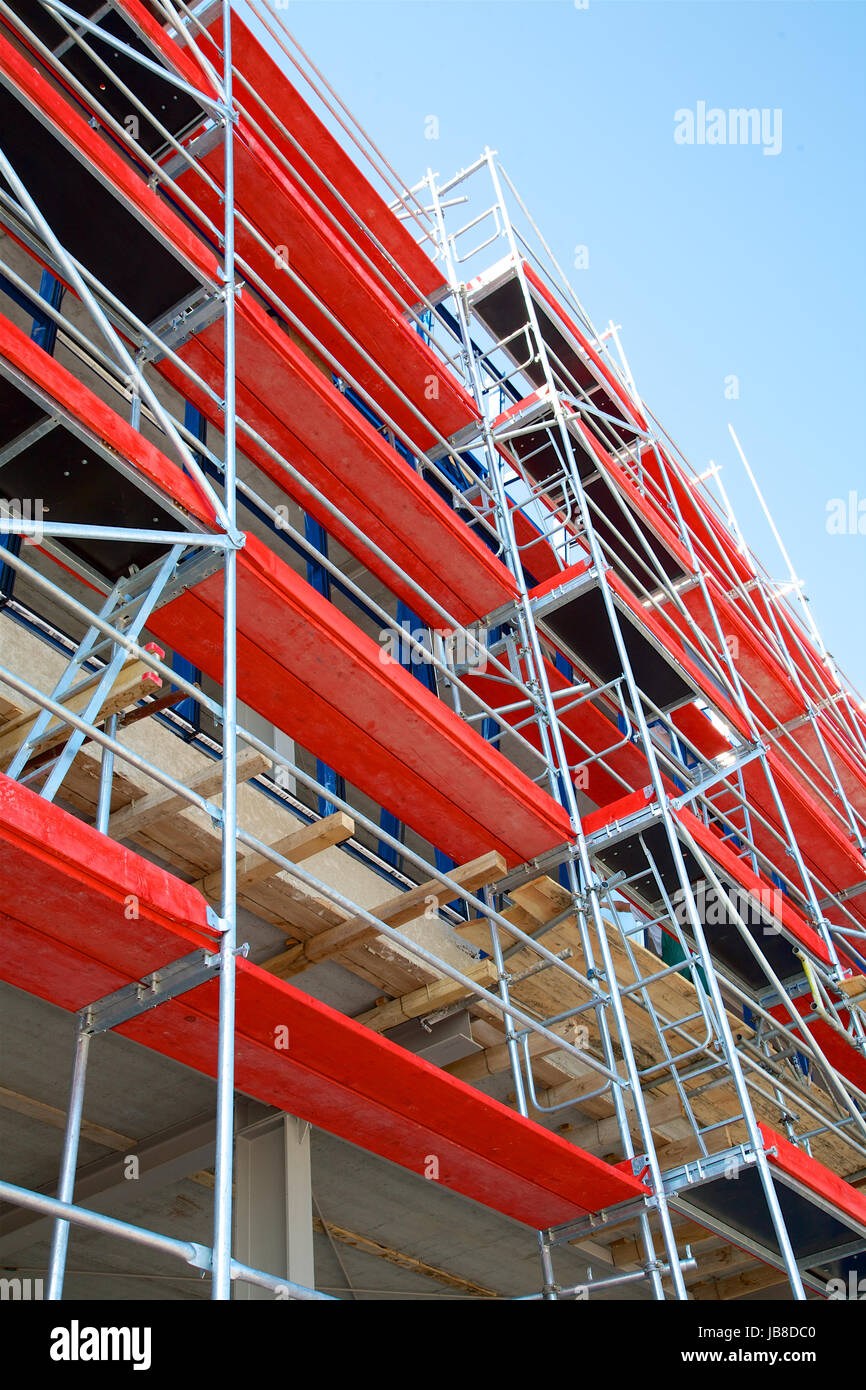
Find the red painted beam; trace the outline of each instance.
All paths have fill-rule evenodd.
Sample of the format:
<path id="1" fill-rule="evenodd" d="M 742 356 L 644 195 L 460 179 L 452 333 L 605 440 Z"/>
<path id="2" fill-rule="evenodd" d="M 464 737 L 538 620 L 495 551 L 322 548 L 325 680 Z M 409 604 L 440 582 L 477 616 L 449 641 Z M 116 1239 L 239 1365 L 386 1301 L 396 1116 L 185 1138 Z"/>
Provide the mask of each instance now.
<path id="1" fill-rule="evenodd" d="M 242 699 L 345 775 L 347 779 L 453 857 L 462 861 L 493 848 L 514 865 L 572 838 L 567 813 L 337 609 L 251 536 L 239 561 L 239 692 Z M 222 664 L 222 582 L 219 573 L 156 612 L 149 627 L 218 681 Z"/>
<path id="2" fill-rule="evenodd" d="M 487 1097 L 281 981 L 246 963 L 239 963 L 237 1085 L 247 1091 L 252 1072 L 258 1097 L 424 1176 L 432 1172 L 436 1181 L 533 1227 L 545 1227 L 643 1192 L 642 1185 L 630 1176 L 581 1151 Z M 180 1061 L 215 1075 L 218 992 L 216 984 L 207 984 L 181 1001 L 185 1017 L 151 1014 L 119 1031 L 161 1051 L 169 1044 Z M 288 1028 L 289 1053 L 277 1052 L 273 1041 L 282 1027 Z"/>
<path id="3" fill-rule="evenodd" d="M 676 497 L 682 515 L 694 538 L 699 555 L 710 576 L 715 600 L 718 594 L 729 595 L 735 579 L 747 587 L 756 579 L 750 558 L 742 554 L 738 543 L 714 510 L 703 482 L 688 483 L 683 471 L 662 451 L 670 486 Z M 748 601 L 735 593 L 723 603 L 728 615 L 737 615 L 743 632 L 754 631 L 755 618 L 751 607 L 752 603 L 765 619 L 768 630 L 773 630 L 774 620 L 781 627 L 791 659 L 813 699 L 838 696 L 842 691 L 810 637 L 783 602 L 777 605 L 771 617 L 761 591 L 752 589 Z M 758 653 L 761 664 L 753 669 L 752 683 L 758 694 L 772 706 L 773 698 L 793 690 L 798 708 L 802 708 L 802 700 L 791 681 L 786 667 L 767 644 L 758 642 Z M 668 511 L 674 525 L 674 515 L 656 455 L 651 449 L 641 454 L 641 464 L 649 487 L 654 490 L 662 510 Z M 866 720 L 854 701 L 855 709 L 846 709 L 845 721 L 856 724 L 861 734 L 866 733 Z M 859 746 L 852 736 L 833 733 L 834 739 L 852 738 L 851 750 L 855 764 L 862 761 Z M 779 708 L 778 723 L 786 718 Z"/>
<path id="4" fill-rule="evenodd" d="M 446 286 L 443 273 L 414 238 L 415 221 L 405 223 L 396 217 L 366 177 L 239 16 L 232 11 L 232 55 L 235 72 L 235 96 L 278 147 L 285 161 L 311 186 L 343 228 L 348 244 L 360 244 L 401 299 L 413 306 L 422 297 L 437 298 Z M 202 71 L 187 49 L 176 43 L 139 0 L 118 0 L 118 5 L 168 64 L 195 86 L 202 87 Z M 206 59 L 222 73 L 222 31 L 220 19 L 209 27 L 212 41 L 196 38 Z M 244 116 L 241 125 L 253 129 Z"/>
<path id="5" fill-rule="evenodd" d="M 449 438 L 479 418 L 475 405 L 454 376 L 422 338 L 347 245 L 340 240 L 288 171 L 280 167 L 252 133 L 241 130 L 235 144 L 235 181 L 237 205 L 268 244 L 279 249 L 287 268 L 260 243 L 241 219 L 236 225 L 237 252 L 275 296 L 301 321 L 292 327 L 320 343 L 338 365 L 329 368 L 355 380 L 372 398 L 380 412 L 402 429 L 419 453 L 426 453 L 442 437 Z M 223 216 L 221 194 L 209 187 L 194 171 L 179 176 L 178 182 L 217 228 Z M 222 187 L 222 151 L 218 148 L 201 159 L 221 191 Z M 297 274 L 339 321 L 336 325 L 292 277 Z M 400 397 L 399 392 L 413 403 L 422 419 Z M 383 374 L 368 362 L 364 353 L 375 359 Z"/>
<path id="6" fill-rule="evenodd" d="M 771 1166 L 795 1179 L 818 1196 L 837 1208 L 841 1213 L 866 1227 L 866 1195 L 799 1148 L 784 1139 L 764 1123 L 759 1122 L 759 1128 Z"/>
<path id="7" fill-rule="evenodd" d="M 239 694 L 244 701 L 342 773 L 352 783 L 460 862 L 495 848 L 513 865 L 569 840 L 572 828 L 564 810 L 294 571 L 252 535 L 239 555 Z M 208 526 L 213 516 L 191 480 L 70 373 L 9 322 L 0 318 L 0 355 L 16 370 L 23 373 L 140 475 Z M 219 573 L 155 611 L 148 626 L 219 682 L 222 669 L 222 582 Z"/>
<path id="8" fill-rule="evenodd" d="M 194 274 L 215 288 L 221 284 L 221 273 L 218 261 L 187 223 L 164 202 L 117 151 L 44 76 L 42 71 L 0 32 L 0 70 L 10 87 L 25 97 L 28 104 L 69 141 L 82 163 L 97 168 L 115 196 L 132 209 L 143 223 L 164 246 Z M 62 146 L 58 143 L 58 158 L 64 158 Z"/>
<path id="9" fill-rule="evenodd" d="M 516 586 L 506 567 L 438 494 L 382 436 L 255 302 L 248 298 L 238 305 L 237 324 L 238 379 L 238 413 L 270 446 L 297 467 L 320 491 L 460 622 L 470 624 L 515 596 Z M 241 427 L 239 445 L 266 475 L 320 521 L 326 529 L 434 627 L 444 627 L 444 620 L 310 495 Z M 216 392 L 221 393 L 223 377 L 222 326 L 216 323 L 189 341 L 179 353 Z M 214 402 L 165 358 L 159 365 L 163 375 L 220 429 L 222 416 Z"/>
<path id="10" fill-rule="evenodd" d="M 720 870 L 748 893 L 757 905 L 768 911 L 767 903 L 772 903 L 772 913 L 789 934 L 825 965 L 830 965 L 830 958 L 823 940 L 788 898 L 780 892 L 774 892 L 773 885 L 755 873 L 747 863 L 731 849 L 729 843 L 724 840 L 720 829 L 712 828 L 686 808 L 673 809 L 672 814 Z M 583 832 L 588 836 L 638 813 L 656 800 L 652 787 L 646 786 L 583 818 Z"/>
<path id="11" fill-rule="evenodd" d="M 254 965 L 238 960 L 235 1081 L 239 1089 L 535 1228 L 556 1224 L 647 1191 L 638 1180 L 592 1156 Z M 206 904 L 199 892 L 0 774 L 0 884 L 2 888 L 0 977 L 65 1009 L 77 1009 L 215 939 L 206 922 Z M 139 1017 L 116 1031 L 209 1076 L 216 1073 L 218 984 L 215 980 Z M 275 1045 L 287 1028 L 288 1047 Z M 134 902 L 138 916 L 130 920 L 129 903 Z"/>
<path id="12" fill-rule="evenodd" d="M 861 883 L 864 877 L 864 858 L 836 818 L 832 819 L 808 790 L 803 779 L 794 775 L 775 753 L 770 752 L 767 759 L 806 868 L 831 891 L 841 891 Z M 756 844 L 781 870 L 797 882 L 797 871 L 779 838 L 784 839 L 784 829 L 761 764 L 757 760 L 743 767 L 743 781 L 749 805 L 757 807 L 776 832 L 775 836 L 753 817 L 753 836 Z M 845 904 L 851 913 L 866 924 L 866 900 L 855 895 Z M 851 924 L 837 908 L 827 907 L 826 916 L 839 925 Z M 723 797 L 713 797 L 720 807 L 726 809 Z"/>
<path id="13" fill-rule="evenodd" d="M 207 903 L 198 891 L 0 773 L 0 874 L 2 911 L 23 924 L 35 927 L 53 940 L 81 949 L 112 971 L 139 978 L 182 954 L 213 945 L 217 936 L 207 924 Z M 73 996 L 64 996 L 63 1007 L 79 1007 L 66 1001 Z M 39 967 L 38 955 L 31 964 L 35 972 Z"/>
<path id="14" fill-rule="evenodd" d="M 833 1069 L 860 1089 L 866 1091 L 866 1057 L 849 1043 L 821 1017 L 808 1019 L 807 1028 Z M 777 1004 L 768 1011 L 782 1024 L 803 1037 L 802 1031 L 795 1027 L 789 1011 L 783 1004 Z M 795 1010 L 801 1016 L 807 1015 L 813 1007 L 812 995 L 806 994 L 795 997 L 792 1002 Z M 849 1014 L 847 1010 L 840 1009 L 843 1024 L 847 1025 Z"/>
<path id="15" fill-rule="evenodd" d="M 612 719 L 589 701 L 568 707 L 569 698 L 557 700 L 561 723 L 565 731 L 564 745 L 569 764 L 576 764 L 598 753 L 606 752 L 603 765 L 600 760 L 591 762 L 576 777 L 576 785 L 596 804 L 607 804 L 623 796 L 626 787 L 644 786 L 649 777 L 648 765 L 640 747 L 624 736 Z M 514 703 L 514 691 L 493 676 L 471 671 L 464 672 L 464 679 L 471 689 L 494 710 Z M 554 696 L 565 690 L 571 682 L 545 657 L 546 676 Z M 534 746 L 541 749 L 541 736 L 537 723 L 523 725 L 519 732 Z M 504 725 L 518 725 L 527 718 L 528 710 L 524 707 L 501 716 Z M 528 672 L 522 666 L 521 673 L 525 680 Z"/>
<path id="16" fill-rule="evenodd" d="M 826 965 L 830 965 L 830 958 L 823 940 L 786 896 L 780 892 L 773 892 L 773 886 L 754 872 L 748 864 L 729 847 L 729 843 L 723 840 L 719 831 L 712 829 L 690 811 L 684 808 L 673 812 L 675 817 L 722 870 L 749 893 L 759 905 L 773 904 L 773 914 L 790 935 Z"/>
<path id="17" fill-rule="evenodd" d="M 679 529 L 656 503 L 653 498 L 651 486 L 641 488 L 627 468 L 613 458 L 579 416 L 574 415 L 571 424 L 600 469 L 608 475 L 636 517 L 666 548 L 687 574 L 692 570 L 691 558 L 687 547 L 681 539 Z"/>
<path id="18" fill-rule="evenodd" d="M 362 416 L 250 296 L 241 296 L 238 306 L 238 408 L 276 451 L 283 452 L 339 507 L 460 622 L 474 622 L 513 596 L 515 587 L 506 568 L 430 486 Z M 97 166 L 120 202 L 130 206 L 155 239 L 174 252 L 204 281 L 219 284 L 219 267 L 213 255 L 169 205 L 157 196 L 96 130 L 45 79 L 41 73 L 0 34 L 0 69 L 74 149 L 83 163 Z M 265 452 L 242 438 L 252 459 L 427 621 L 441 627 L 442 619 L 434 610 L 424 611 L 423 601 L 295 483 Z M 223 330 L 218 323 L 188 342 L 180 352 L 222 398 L 223 382 Z M 222 412 L 165 357 L 157 365 L 162 374 L 221 428 Z M 424 346 L 416 334 L 410 333 L 413 345 Z"/>
<path id="19" fill-rule="evenodd" d="M 751 620 L 733 603 L 711 575 L 706 582 L 734 663 L 744 682 L 747 698 L 756 718 L 771 730 L 803 717 L 806 707 L 805 700 L 778 657 Z M 866 817 L 866 764 L 853 742 L 824 716 L 821 720 L 821 730 L 842 784 L 853 806 Z M 804 752 L 829 780 L 830 774 L 823 752 L 810 722 L 780 733 L 781 748 L 776 751 L 787 763 L 793 775 L 811 786 L 818 775 L 800 755 Z M 697 626 L 716 644 L 715 628 L 704 597 L 698 588 L 693 588 L 681 596 Z M 847 835 L 849 827 L 841 807 L 833 806 L 831 813 Z M 835 802 L 837 797 L 832 786 L 824 786 L 825 793 Z M 829 684 L 830 677 L 822 667 L 822 673 Z"/>

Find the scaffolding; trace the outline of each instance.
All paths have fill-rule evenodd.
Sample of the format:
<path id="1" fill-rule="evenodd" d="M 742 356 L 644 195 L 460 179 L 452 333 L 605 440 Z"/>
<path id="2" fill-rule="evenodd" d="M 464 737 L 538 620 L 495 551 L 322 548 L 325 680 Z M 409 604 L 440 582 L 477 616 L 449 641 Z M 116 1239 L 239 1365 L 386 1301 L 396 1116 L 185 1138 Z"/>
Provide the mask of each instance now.
<path id="1" fill-rule="evenodd" d="M 0 364 L 5 614 L 62 655 L 48 689 L 2 659 L 3 979 L 78 1015 L 72 1084 L 57 1197 L 0 1182 L 2 1201 L 54 1218 L 48 1297 L 61 1298 L 70 1222 L 152 1247 L 210 1273 L 216 1300 L 240 1280 L 298 1300 L 327 1296 L 232 1258 L 235 1091 L 301 1117 L 418 1173 L 435 1153 L 439 1182 L 534 1229 L 545 1301 L 643 1283 L 655 1299 L 688 1298 L 703 1261 L 692 1249 L 710 1232 L 783 1274 L 798 1300 L 861 1261 L 866 1248 L 864 1003 L 866 730 L 864 707 L 823 647 L 795 572 L 777 584 L 748 550 L 717 470 L 698 478 L 640 397 L 615 327 L 596 331 L 493 150 L 454 177 L 405 186 L 267 5 L 250 0 L 259 38 L 223 0 L 216 4 L 0 0 L 1 226 Z M 192 1245 L 94 1212 L 73 1200 L 90 1040 L 110 1028 L 217 1079 L 213 1246 Z M 376 941 L 397 952 L 384 1003 L 353 1021 L 303 991 L 303 971 L 337 957 L 369 976 Z M 239 937 L 237 907 L 278 874 L 311 909 L 278 955 L 254 965 Z M 437 1025 L 466 1010 L 488 1030 L 481 1063 L 440 1069 L 384 1033 L 415 1018 Z M 188 806 L 205 813 L 219 837 L 219 868 L 185 883 L 152 825 Z M 388 874 L 392 896 L 366 909 L 303 862 L 336 843 Z M 186 780 L 122 735 L 131 722 L 156 722 L 208 752 L 209 767 Z M 566 1243 L 629 1269 L 570 1288 L 556 1283 L 556 1250 Z M 239 788 L 303 821 L 269 843 L 239 808 Z M 512 1074 L 513 1107 L 484 1094 L 497 1046 Z M 272 1034 L 283 1026 L 296 1041 L 277 1055 Z M 425 904 L 434 935 L 411 930 Z"/>

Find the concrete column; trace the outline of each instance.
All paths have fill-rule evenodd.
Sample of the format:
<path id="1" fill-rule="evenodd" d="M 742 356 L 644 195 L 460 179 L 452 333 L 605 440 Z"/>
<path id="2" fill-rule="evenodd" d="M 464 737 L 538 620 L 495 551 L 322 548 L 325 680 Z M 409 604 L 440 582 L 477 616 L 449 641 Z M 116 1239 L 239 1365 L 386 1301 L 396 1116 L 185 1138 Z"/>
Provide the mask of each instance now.
<path id="1" fill-rule="evenodd" d="M 286 1113 L 268 1117 L 239 1130 L 237 1137 L 236 1179 L 237 1183 L 235 1257 L 241 1262 L 309 1287 L 314 1286 L 313 1232 L 309 1125 Z M 235 1282 L 234 1297 L 238 1299 L 273 1299 L 270 1291 Z"/>

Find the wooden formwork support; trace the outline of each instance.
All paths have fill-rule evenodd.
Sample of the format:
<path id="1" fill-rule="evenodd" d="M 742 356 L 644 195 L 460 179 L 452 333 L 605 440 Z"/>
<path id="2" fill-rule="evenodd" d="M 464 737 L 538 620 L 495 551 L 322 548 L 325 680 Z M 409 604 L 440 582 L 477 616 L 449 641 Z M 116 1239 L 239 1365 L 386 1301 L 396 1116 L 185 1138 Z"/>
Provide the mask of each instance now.
<path id="1" fill-rule="evenodd" d="M 108 831 L 113 838 L 121 840 L 135 837 L 152 825 L 189 808 L 192 803 L 181 795 L 160 789 L 135 800 L 110 816 Z M 220 792 L 222 785 L 222 763 L 216 761 L 188 780 L 187 787 L 205 798 Z M 265 757 L 255 752 L 248 752 L 239 757 L 237 765 L 237 781 L 244 782 L 264 773 L 270 765 Z"/>
<path id="2" fill-rule="evenodd" d="M 296 863 L 300 863 L 327 849 L 343 842 L 354 834 L 354 821 L 343 812 L 337 812 L 297 830 L 275 842 L 271 847 L 274 852 Z M 270 859 L 261 853 L 252 853 L 238 858 L 237 871 L 237 889 L 241 890 L 266 881 L 283 871 Z M 214 871 L 198 881 L 196 885 L 205 896 L 214 897 L 221 893 L 221 871 Z"/>
<path id="3" fill-rule="evenodd" d="M 130 657 L 123 666 L 92 722 L 96 725 L 113 715 L 125 710 L 147 696 L 152 695 L 162 687 L 162 679 L 142 661 Z M 0 768 L 5 769 L 33 728 L 42 711 L 38 708 L 14 714 L 0 729 Z M 80 685 L 59 702 L 72 714 L 80 715 L 92 697 L 93 689 L 101 674 L 96 671 L 90 680 Z M 72 727 L 53 715 L 34 752 L 41 754 L 67 740 Z M 154 645 L 148 649 L 161 659 L 165 653 Z"/>
<path id="4" fill-rule="evenodd" d="M 266 962 L 264 967 L 281 978 L 287 978 L 375 937 L 378 931 L 364 917 L 342 914 L 342 922 L 300 943 L 291 943 L 286 951 Z M 449 899 L 449 890 L 437 879 L 431 879 L 389 899 L 369 911 L 383 923 L 392 927 L 404 925 L 426 912 L 433 917 Z M 448 871 L 448 876 L 463 889 L 473 892 L 503 876 L 508 866 L 500 854 L 492 851 Z"/>
<path id="5" fill-rule="evenodd" d="M 471 995 L 471 990 L 464 985 L 447 977 L 438 980 L 382 1005 L 359 1016 L 356 1020 L 377 1032 L 382 1032 L 450 1005 Z M 477 984 L 488 989 L 496 985 L 498 973 L 492 960 L 484 959 L 475 965 L 468 967 L 464 973 Z"/>
<path id="6" fill-rule="evenodd" d="M 510 1064 L 508 1044 L 504 1042 L 445 1066 L 446 1071 L 464 1081 L 472 1083 L 476 1083 L 506 1071 Z M 528 1040 L 529 1055 L 534 1058 L 544 1057 L 559 1050 L 556 1043 L 540 1035 L 532 1034 Z M 556 1029 L 562 1032 L 564 1041 L 570 1041 L 569 1030 L 566 1025 L 556 1025 Z"/>
<path id="7" fill-rule="evenodd" d="M 697 1301 L 726 1301 L 739 1298 L 787 1283 L 788 1277 L 784 1271 L 765 1265 L 755 1265 L 721 1280 L 712 1279 L 705 1283 L 700 1282 L 689 1287 L 690 1297 Z"/>

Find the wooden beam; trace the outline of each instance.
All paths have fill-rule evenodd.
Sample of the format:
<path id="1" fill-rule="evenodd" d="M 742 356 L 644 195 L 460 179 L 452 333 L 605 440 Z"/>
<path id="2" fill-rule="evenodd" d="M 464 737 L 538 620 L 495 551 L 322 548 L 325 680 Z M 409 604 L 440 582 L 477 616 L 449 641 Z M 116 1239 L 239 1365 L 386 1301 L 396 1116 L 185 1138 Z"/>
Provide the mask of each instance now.
<path id="1" fill-rule="evenodd" d="M 349 948 L 369 940 L 377 935 L 377 930 L 362 917 L 345 914 L 344 921 L 300 944 L 294 944 L 286 951 L 266 962 L 263 967 L 284 978 L 300 972 Z M 438 879 L 431 879 L 388 900 L 369 911 L 384 923 L 394 927 L 400 926 L 416 918 L 424 908 L 430 906 L 429 900 L 435 900 L 435 911 L 442 902 L 448 902 L 448 891 Z M 472 892 L 504 875 L 508 866 L 497 852 L 488 853 L 448 871 L 448 876 L 461 886 Z"/>
<path id="2" fill-rule="evenodd" d="M 499 1298 L 497 1293 L 472 1281 L 439 1268 L 397 1249 L 314 1216 L 313 1229 L 326 1235 L 361 1252 L 386 1261 L 399 1268 L 432 1280 L 458 1292 L 480 1298 Z"/>
<path id="3" fill-rule="evenodd" d="M 16 718 L 24 712 L 22 706 L 0 695 L 0 720 L 4 724 Z"/>
<path id="4" fill-rule="evenodd" d="M 137 835 L 155 823 L 190 808 L 192 803 L 182 796 L 161 787 L 151 793 L 137 798 L 129 805 L 113 814 L 109 819 L 108 832 L 114 839 L 123 840 Z M 186 786 L 206 798 L 218 793 L 222 786 L 222 762 L 216 761 L 188 779 Z M 270 761 L 258 752 L 248 751 L 237 759 L 237 782 L 244 782 L 267 771 Z"/>
<path id="5" fill-rule="evenodd" d="M 457 981 L 444 977 L 365 1013 L 355 1019 L 375 1032 L 383 1032 L 400 1024 L 447 1006 L 469 995 L 471 991 Z M 493 960 L 486 959 L 466 969 L 464 973 L 476 983 L 486 988 L 494 986 L 499 978 Z"/>
<path id="6" fill-rule="evenodd" d="M 326 849 L 343 842 L 354 834 L 355 822 L 343 812 L 337 812 L 318 821 L 304 826 L 275 842 L 271 847 L 275 852 L 297 863 L 301 863 Z M 274 877 L 282 871 L 274 862 L 262 854 L 254 852 L 238 858 L 237 871 L 237 885 L 238 891 Z M 222 882 L 222 871 L 216 870 L 198 881 L 195 886 L 207 897 L 220 897 Z"/>
<path id="7" fill-rule="evenodd" d="M 699 1158 L 703 1151 L 697 1139 L 692 1134 L 687 1137 L 673 1140 L 669 1143 L 657 1146 L 657 1156 L 664 1169 L 672 1168 Z M 736 1141 L 729 1127 L 725 1126 L 703 1135 L 704 1145 L 711 1155 L 733 1146 Z"/>
<path id="8" fill-rule="evenodd" d="M 577 1127 L 569 1127 L 568 1135 L 569 1141 L 584 1149 L 592 1151 L 617 1145 L 621 1142 L 619 1124 L 615 1114 Z M 679 1095 L 675 1094 L 652 1098 L 646 1100 L 646 1108 L 651 1126 L 679 1118 L 683 1113 Z M 634 1119 L 634 1128 L 638 1129 L 636 1113 L 632 1112 Z"/>
<path id="9" fill-rule="evenodd" d="M 0 1108 L 23 1115 L 57 1129 L 65 1131 L 67 1120 L 66 1112 L 28 1096 L 0 1087 Z M 110 1150 L 123 1153 L 132 1153 L 140 1141 L 83 1119 L 81 1125 L 81 1137 Z M 207 1169 L 188 1175 L 188 1180 L 205 1187 L 214 1187 L 214 1176 Z"/>
<path id="10" fill-rule="evenodd" d="M 623 1268 L 644 1264 L 645 1256 L 641 1242 L 632 1236 L 615 1240 L 608 1247 L 608 1253 L 615 1267 Z M 678 1249 L 682 1250 L 688 1245 L 693 1246 L 710 1242 L 718 1242 L 721 1237 L 692 1222 L 687 1222 L 673 1229 Z"/>
<path id="11" fill-rule="evenodd" d="M 749 1261 L 749 1256 L 743 1250 L 729 1244 L 722 1244 L 716 1249 L 706 1249 L 696 1255 L 698 1269 L 688 1272 L 690 1282 L 698 1282 L 709 1277 L 740 1268 Z"/>
<path id="12" fill-rule="evenodd" d="M 604 1078 L 601 1073 L 586 1065 L 584 1074 L 579 1077 L 569 1078 L 548 1087 L 543 1091 L 538 1093 L 539 1102 L 546 1107 L 557 1105 L 565 1101 L 574 1101 L 577 1105 L 588 1095 L 604 1084 Z M 598 1103 L 604 1105 L 603 1116 L 609 1115 L 613 1109 L 611 1102 L 599 1098 Z"/>
<path id="13" fill-rule="evenodd" d="M 697 1283 L 689 1288 L 690 1297 L 697 1301 L 725 1301 L 737 1298 L 788 1282 L 787 1276 L 783 1271 L 764 1265 L 757 1265 L 738 1274 L 732 1275 L 720 1280 L 710 1280 L 705 1283 Z"/>
<path id="14" fill-rule="evenodd" d="M 20 1114 L 60 1130 L 65 1130 L 67 1119 L 66 1112 L 22 1094 L 0 1086 L 0 1108 Z M 81 1137 L 104 1147 L 120 1152 L 129 1151 L 138 1141 L 86 1120 L 81 1121 Z"/>
<path id="15" fill-rule="evenodd" d="M 507 1043 L 502 1043 L 461 1059 L 446 1066 L 443 1070 L 463 1081 L 474 1083 L 507 1070 L 510 1064 L 510 1055 Z M 528 1049 L 531 1057 L 543 1057 L 560 1049 L 559 1045 L 538 1034 L 532 1034 L 528 1041 Z M 567 1023 L 556 1025 L 562 1033 L 564 1042 L 569 1040 L 569 1033 L 573 1033 L 575 1025 Z M 524 1049 L 521 1044 L 521 1056 Z"/>
<path id="16" fill-rule="evenodd" d="M 163 687 L 161 678 L 141 661 L 131 659 L 126 662 L 92 722 L 97 724 Z M 18 715 L 7 722 L 0 733 L 0 764 L 5 765 L 11 760 L 34 726 L 42 711 L 38 708 Z M 72 731 L 71 726 L 53 715 L 44 736 L 37 745 L 40 752 L 66 741 Z M 95 673 L 87 685 L 59 701 L 70 712 L 78 715 L 87 707 L 100 673 Z M 165 653 L 155 647 L 153 652 L 161 658 Z"/>

